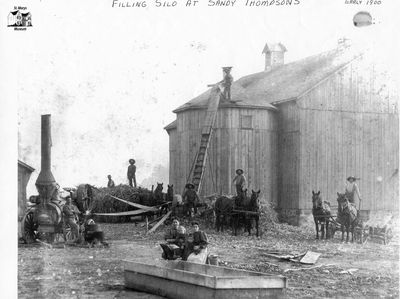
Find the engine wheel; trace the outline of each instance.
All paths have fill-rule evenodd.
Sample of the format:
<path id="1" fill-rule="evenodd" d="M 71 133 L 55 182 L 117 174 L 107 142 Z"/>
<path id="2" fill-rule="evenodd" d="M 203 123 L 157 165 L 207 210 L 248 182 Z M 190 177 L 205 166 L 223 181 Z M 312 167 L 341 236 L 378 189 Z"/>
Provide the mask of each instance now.
<path id="1" fill-rule="evenodd" d="M 35 221 L 34 219 L 33 212 L 29 212 L 29 213 L 25 215 L 23 222 L 23 237 L 26 243 L 30 244 L 31 243 L 35 242 L 35 240 L 39 238 L 38 225 Z"/>
<path id="2" fill-rule="evenodd" d="M 65 242 L 69 242 L 73 241 L 73 236 L 71 228 L 69 224 L 66 224 L 64 228 L 64 230 L 63 234 L 64 240 Z"/>

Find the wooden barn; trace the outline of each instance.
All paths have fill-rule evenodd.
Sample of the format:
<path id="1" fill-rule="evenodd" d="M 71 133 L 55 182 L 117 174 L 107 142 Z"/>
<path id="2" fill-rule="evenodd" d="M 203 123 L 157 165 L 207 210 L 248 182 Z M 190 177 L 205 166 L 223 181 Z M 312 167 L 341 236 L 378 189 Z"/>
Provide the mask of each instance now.
<path id="1" fill-rule="evenodd" d="M 26 188 L 32 173 L 35 169 L 27 164 L 19 160 L 18 161 L 18 219 L 20 220 L 23 216 L 25 211 L 27 199 Z"/>
<path id="2" fill-rule="evenodd" d="M 286 49 L 282 44 L 265 46 L 265 71 L 243 77 L 233 82 L 231 89 L 231 100 L 220 103 L 209 149 L 209 155 L 201 195 L 215 193 L 234 193 L 232 179 L 236 168 L 243 168 L 248 179 L 249 188 L 261 190 L 264 202 L 272 202 L 284 219 L 293 224 L 301 224 L 302 220 L 310 214 L 312 206 L 311 197 L 312 190 L 319 190 L 325 200 L 336 206 L 336 192 L 343 192 L 347 176 L 352 175 L 362 179 L 358 182 L 363 199 L 361 209 L 373 211 L 384 210 L 399 210 L 399 177 L 398 173 L 399 157 L 399 133 L 398 96 L 384 66 L 378 62 L 379 56 L 370 51 L 358 51 L 342 42 L 336 49 L 293 62 L 284 65 L 284 53 Z M 170 140 L 170 182 L 177 186 L 177 193 L 182 190 L 199 146 L 201 129 L 210 94 L 209 90 L 174 110 L 178 118 L 166 127 Z"/>

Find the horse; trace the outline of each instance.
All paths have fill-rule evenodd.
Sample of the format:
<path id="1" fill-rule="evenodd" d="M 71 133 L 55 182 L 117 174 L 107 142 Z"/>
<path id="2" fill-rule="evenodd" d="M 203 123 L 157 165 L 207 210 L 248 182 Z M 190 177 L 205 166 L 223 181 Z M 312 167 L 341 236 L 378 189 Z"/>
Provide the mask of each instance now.
<path id="1" fill-rule="evenodd" d="M 153 197 L 155 204 L 156 205 L 160 206 L 160 211 L 159 215 L 160 217 L 163 213 L 167 213 L 168 209 L 168 205 L 166 201 L 167 199 L 168 193 L 166 194 L 162 192 L 163 188 L 163 183 L 158 183 L 157 181 L 157 186 L 155 190 L 154 189 Z M 173 187 L 169 185 L 168 184 L 168 188 L 167 192 L 169 192 L 172 196 L 170 195 L 173 199 L 173 191 Z"/>
<path id="2" fill-rule="evenodd" d="M 325 235 L 327 240 L 330 237 L 329 234 L 329 219 L 331 215 L 330 204 L 329 202 L 325 201 L 323 201 L 320 195 L 320 191 L 316 192 L 315 193 L 313 189 L 312 192 L 312 201 L 313 205 L 312 212 L 315 224 L 316 232 L 316 238 L 318 241 L 319 237 L 319 223 L 321 226 L 321 239 L 325 239 L 324 238 Z"/>
<path id="3" fill-rule="evenodd" d="M 220 196 L 216 199 L 214 207 L 215 211 L 215 220 L 216 230 L 219 231 L 223 231 L 224 229 L 224 224 L 228 223 L 228 219 L 231 221 L 230 216 L 234 207 L 234 199 L 226 196 Z"/>
<path id="4" fill-rule="evenodd" d="M 209 226 L 210 224 L 212 225 L 215 221 L 215 204 L 216 200 L 218 197 L 218 195 L 214 194 L 213 194 L 206 197 L 205 196 L 205 201 L 204 203 L 205 207 L 203 211 L 200 213 L 200 217 L 205 220 L 206 225 Z"/>
<path id="5" fill-rule="evenodd" d="M 156 205 L 158 205 L 164 202 L 164 195 L 162 191 L 163 189 L 163 183 L 158 183 L 157 181 L 157 186 L 153 194 L 154 194 L 153 198 L 154 198 Z"/>
<path id="6" fill-rule="evenodd" d="M 255 220 L 256 228 L 256 234 L 259 238 L 259 219 L 260 203 L 259 199 L 260 191 L 256 191 L 252 190 L 252 193 L 250 197 L 247 197 L 247 190 L 245 190 L 241 193 L 242 195 L 235 198 L 235 208 L 243 212 L 234 212 L 234 234 L 237 235 L 237 230 L 240 224 L 240 220 L 244 220 L 244 223 L 249 236 L 251 235 L 252 224 L 252 220 Z"/>
<path id="7" fill-rule="evenodd" d="M 354 240 L 354 229 L 357 224 L 358 217 L 357 216 L 357 210 L 355 206 L 348 201 L 348 199 L 345 194 L 343 194 L 337 193 L 338 197 L 337 199 L 338 203 L 338 215 L 337 219 L 338 221 L 341 225 L 342 237 L 342 241 L 344 241 L 344 233 L 345 227 L 347 233 L 346 242 L 350 241 L 349 240 L 349 232 L 353 233 L 352 234 L 351 242 L 355 241 Z"/>
<path id="8" fill-rule="evenodd" d="M 167 189 L 166 199 L 168 202 L 172 202 L 174 197 L 173 184 L 171 185 L 168 184 Z"/>

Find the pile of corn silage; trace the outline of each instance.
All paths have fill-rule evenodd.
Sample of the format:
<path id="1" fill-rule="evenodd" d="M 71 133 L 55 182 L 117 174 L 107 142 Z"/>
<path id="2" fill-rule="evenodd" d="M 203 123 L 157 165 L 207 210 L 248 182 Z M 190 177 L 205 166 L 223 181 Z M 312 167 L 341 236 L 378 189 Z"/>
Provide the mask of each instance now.
<path id="1" fill-rule="evenodd" d="M 93 196 L 94 204 L 93 213 L 116 213 L 136 210 L 138 209 L 128 204 L 118 200 L 110 196 L 111 195 L 119 198 L 129 202 L 136 203 L 148 206 L 152 206 L 154 201 L 152 199 L 152 192 L 145 188 L 134 188 L 127 185 L 119 185 L 112 188 L 107 188 L 105 187 L 96 189 Z M 100 215 L 96 217 L 97 221 L 104 222 L 128 222 L 132 216 L 104 216 Z"/>

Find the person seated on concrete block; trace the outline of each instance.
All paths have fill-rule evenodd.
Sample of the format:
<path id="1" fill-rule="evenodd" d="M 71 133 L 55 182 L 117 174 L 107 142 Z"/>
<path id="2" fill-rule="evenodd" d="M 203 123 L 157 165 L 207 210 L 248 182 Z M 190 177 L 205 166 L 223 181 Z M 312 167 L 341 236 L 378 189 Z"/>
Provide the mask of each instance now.
<path id="1" fill-rule="evenodd" d="M 161 248 L 162 246 L 163 252 L 162 257 L 169 260 L 176 259 L 181 253 L 180 241 L 179 240 L 181 235 L 186 233 L 186 231 L 184 227 L 180 225 L 179 221 L 177 218 L 173 218 L 172 224 L 170 228 L 166 231 L 164 238 L 167 243 L 160 244 Z"/>
<path id="2" fill-rule="evenodd" d="M 200 230 L 198 222 L 193 222 L 192 225 L 193 229 L 193 233 L 189 235 L 182 259 L 185 260 L 198 263 L 205 263 L 208 254 L 207 250 L 208 240 L 206 232 Z"/>

